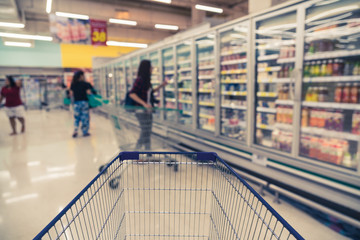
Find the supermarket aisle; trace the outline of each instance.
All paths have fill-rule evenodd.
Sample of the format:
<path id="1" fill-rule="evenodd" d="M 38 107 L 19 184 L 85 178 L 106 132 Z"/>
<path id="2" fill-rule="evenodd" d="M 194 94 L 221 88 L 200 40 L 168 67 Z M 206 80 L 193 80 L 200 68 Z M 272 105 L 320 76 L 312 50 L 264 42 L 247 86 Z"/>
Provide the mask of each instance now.
<path id="1" fill-rule="evenodd" d="M 115 139 L 109 121 L 92 113 L 91 122 L 91 137 L 74 139 L 70 138 L 72 131 L 72 117 L 69 112 L 61 111 L 48 112 L 36 111 L 27 112 L 28 130 L 26 134 L 13 137 L 8 137 L 9 128 L 8 123 L 3 111 L 0 111 L 0 154 L 1 158 L 0 165 L 0 235 L 2 240 L 19 239 L 32 239 L 97 173 L 98 167 L 105 161 L 111 158 L 117 150 Z M 273 197 L 269 195 L 265 199 L 307 239 L 346 239 L 326 227 L 304 213 L 285 203 L 278 205 L 273 203 Z"/>
<path id="2" fill-rule="evenodd" d="M 91 137 L 74 139 L 71 138 L 73 122 L 71 114 L 65 111 L 48 112 L 42 111 L 28 111 L 26 118 L 28 124 L 26 134 L 9 137 L 9 125 L 4 112 L 0 110 L 0 191 L 1 195 L 0 208 L 0 233 L 1 239 L 30 239 L 36 235 L 97 173 L 99 165 L 108 160 L 116 153 L 117 149 L 109 121 L 92 113 L 91 120 Z"/>

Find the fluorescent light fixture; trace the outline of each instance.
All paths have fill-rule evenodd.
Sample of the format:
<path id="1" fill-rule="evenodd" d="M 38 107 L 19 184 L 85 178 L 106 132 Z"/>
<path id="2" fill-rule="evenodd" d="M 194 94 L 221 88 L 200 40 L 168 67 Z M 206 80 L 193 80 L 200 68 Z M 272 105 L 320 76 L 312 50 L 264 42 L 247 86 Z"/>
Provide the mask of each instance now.
<path id="1" fill-rule="evenodd" d="M 175 30 L 175 31 L 179 29 L 179 27 L 175 25 L 171 25 L 159 24 L 155 24 L 155 28 L 160 29 L 171 30 Z"/>
<path id="2" fill-rule="evenodd" d="M 4 44 L 5 46 L 20 47 L 30 47 L 32 46 L 31 43 L 27 42 L 19 42 L 5 41 Z"/>
<path id="3" fill-rule="evenodd" d="M 52 41 L 53 38 L 48 36 L 32 35 L 22 34 L 10 33 L 0 32 L 0 37 L 14 38 L 21 39 L 39 40 L 44 41 Z"/>
<path id="4" fill-rule="evenodd" d="M 0 22 L 0 27 L 4 27 L 15 28 L 23 28 L 26 26 L 22 23 L 14 23 L 4 22 Z"/>
<path id="5" fill-rule="evenodd" d="M 129 25 L 136 26 L 137 24 L 137 22 L 135 21 L 128 20 L 116 19 L 110 18 L 109 21 L 111 23 L 121 24 L 125 25 Z"/>
<path id="6" fill-rule="evenodd" d="M 125 42 L 111 41 L 107 41 L 107 45 L 110 46 L 117 46 L 126 47 L 143 48 L 147 48 L 148 46 L 148 44 L 137 43 Z"/>
<path id="7" fill-rule="evenodd" d="M 52 6 L 52 0 L 47 0 L 46 7 L 46 12 L 49 13 L 51 12 Z"/>
<path id="8" fill-rule="evenodd" d="M 152 0 L 154 1 L 164 3 L 171 4 L 171 0 Z"/>
<path id="9" fill-rule="evenodd" d="M 77 19 L 88 20 L 89 18 L 89 16 L 87 15 L 76 14 L 70 13 L 58 12 L 54 13 L 58 16 L 62 17 L 73 18 Z"/>
<path id="10" fill-rule="evenodd" d="M 336 8 L 328 11 L 323 12 L 312 17 L 306 20 L 306 23 L 312 22 L 312 21 L 326 17 L 330 15 L 341 14 L 339 13 L 347 12 L 352 10 L 359 9 L 359 6 L 357 5 L 350 5 L 348 6 Z"/>
<path id="11" fill-rule="evenodd" d="M 223 9 L 214 7 L 212 7 L 204 5 L 196 4 L 195 7 L 196 9 L 206 11 L 218 13 L 223 13 Z"/>

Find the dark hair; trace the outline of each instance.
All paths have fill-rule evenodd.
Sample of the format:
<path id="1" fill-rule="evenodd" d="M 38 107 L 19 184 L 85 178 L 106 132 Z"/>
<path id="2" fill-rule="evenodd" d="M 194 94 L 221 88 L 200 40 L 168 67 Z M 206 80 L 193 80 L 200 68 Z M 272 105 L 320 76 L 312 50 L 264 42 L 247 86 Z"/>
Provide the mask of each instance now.
<path id="1" fill-rule="evenodd" d="M 145 86 L 148 90 L 151 86 L 151 61 L 147 60 L 142 60 L 140 63 L 138 70 L 138 74 L 137 76 L 143 80 L 141 81 L 144 81 Z"/>
<path id="2" fill-rule="evenodd" d="M 6 76 L 6 77 L 10 83 L 10 87 L 12 88 L 17 86 L 16 85 L 14 78 L 11 76 L 10 75 Z"/>
<path id="3" fill-rule="evenodd" d="M 72 85 L 78 82 L 79 82 L 80 78 L 80 77 L 84 75 L 84 72 L 80 70 L 76 72 L 75 73 L 73 76 L 73 78 L 71 84 Z"/>

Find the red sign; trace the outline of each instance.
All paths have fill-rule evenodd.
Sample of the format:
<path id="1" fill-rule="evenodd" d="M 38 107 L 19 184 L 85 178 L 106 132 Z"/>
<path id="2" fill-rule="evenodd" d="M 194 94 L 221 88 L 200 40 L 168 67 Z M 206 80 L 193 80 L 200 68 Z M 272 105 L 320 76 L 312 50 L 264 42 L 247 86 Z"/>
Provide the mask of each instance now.
<path id="1" fill-rule="evenodd" d="M 107 36 L 107 21 L 97 20 L 90 19 L 91 33 L 91 37 L 92 45 L 97 45 L 106 46 Z"/>

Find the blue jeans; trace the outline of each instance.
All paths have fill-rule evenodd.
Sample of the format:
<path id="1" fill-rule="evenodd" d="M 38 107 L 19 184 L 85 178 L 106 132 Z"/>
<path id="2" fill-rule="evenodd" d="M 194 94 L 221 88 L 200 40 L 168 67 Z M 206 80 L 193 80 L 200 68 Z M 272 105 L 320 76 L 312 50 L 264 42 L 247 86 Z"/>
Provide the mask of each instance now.
<path id="1" fill-rule="evenodd" d="M 74 104 L 74 116 L 75 120 L 74 125 L 75 127 L 74 132 L 78 132 L 78 129 L 81 121 L 82 124 L 81 129 L 83 133 L 83 134 L 87 134 L 89 129 L 89 106 L 88 101 L 75 101 Z"/>

